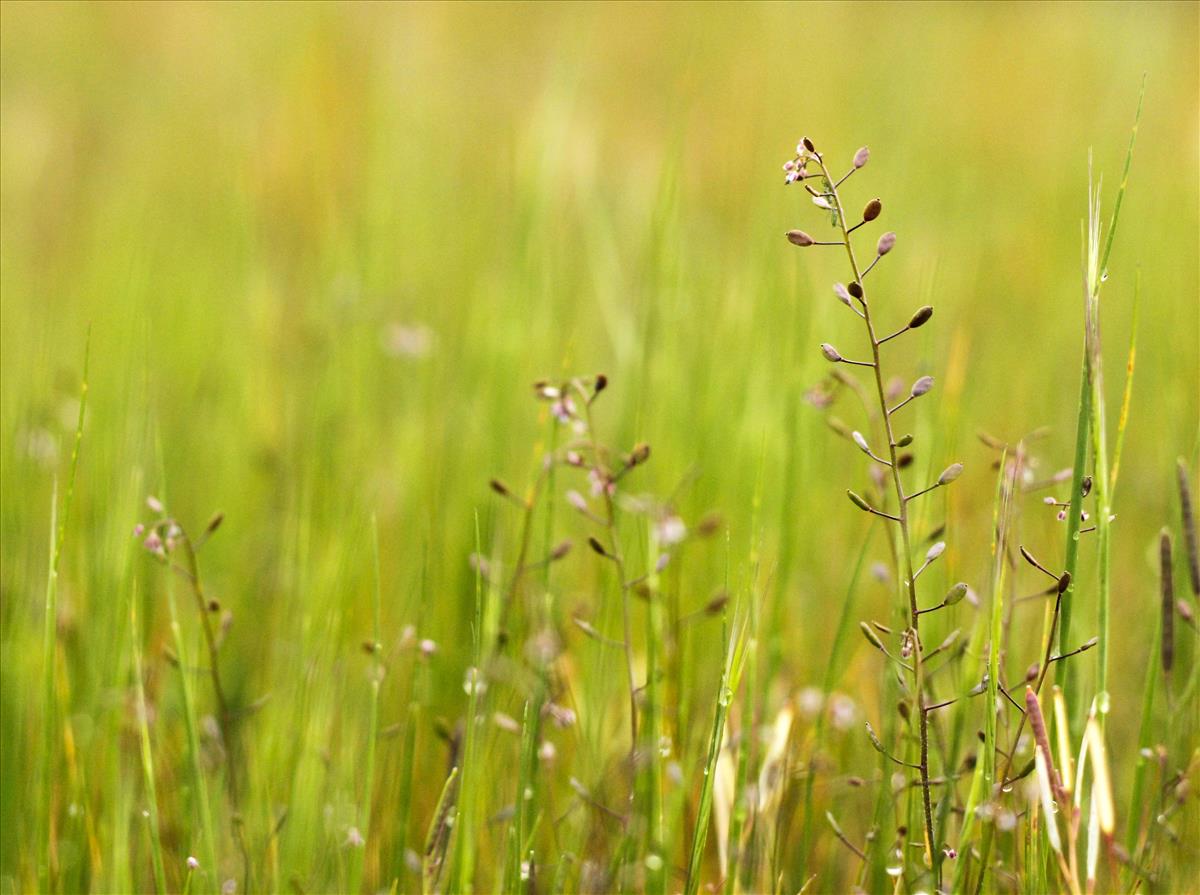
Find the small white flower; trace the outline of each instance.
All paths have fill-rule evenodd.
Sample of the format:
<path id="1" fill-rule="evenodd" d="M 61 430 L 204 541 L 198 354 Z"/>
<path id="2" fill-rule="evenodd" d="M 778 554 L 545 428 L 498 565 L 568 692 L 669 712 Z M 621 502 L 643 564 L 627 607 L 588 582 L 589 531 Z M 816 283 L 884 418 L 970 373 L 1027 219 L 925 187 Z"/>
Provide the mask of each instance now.
<path id="1" fill-rule="evenodd" d="M 660 542 L 665 545 L 673 545 L 681 542 L 687 537 L 687 527 L 679 517 L 674 515 L 668 515 L 659 522 L 657 528 L 657 535 Z"/>
<path id="2" fill-rule="evenodd" d="M 824 697 L 820 689 L 816 687 L 810 686 L 801 690 L 797 698 L 797 704 L 801 715 L 807 719 L 813 719 L 819 714 L 824 703 Z"/>
<path id="3" fill-rule="evenodd" d="M 464 692 L 468 695 L 482 695 L 487 689 L 487 683 L 483 676 L 482 672 L 476 667 L 469 667 L 465 673 L 463 686 Z"/>
<path id="4" fill-rule="evenodd" d="M 832 695 L 829 702 L 830 720 L 834 728 L 840 731 L 848 730 L 857 723 L 858 715 L 857 705 L 850 697 L 840 693 Z"/>

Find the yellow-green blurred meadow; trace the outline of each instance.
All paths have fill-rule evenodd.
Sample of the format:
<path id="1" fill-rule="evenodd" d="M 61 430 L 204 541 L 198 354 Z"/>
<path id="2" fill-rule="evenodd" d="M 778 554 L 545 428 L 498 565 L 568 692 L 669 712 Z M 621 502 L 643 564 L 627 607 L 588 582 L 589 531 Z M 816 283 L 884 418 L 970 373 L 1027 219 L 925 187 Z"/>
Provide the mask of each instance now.
<path id="1" fill-rule="evenodd" d="M 900 425 L 913 433 L 912 491 L 958 460 L 964 475 L 920 505 L 915 556 L 941 537 L 949 548 L 920 580 L 930 605 L 961 579 L 972 598 L 922 620 L 926 649 L 962 630 L 955 666 L 929 683 L 937 700 L 953 699 L 987 670 L 991 606 L 1002 605 L 1001 684 L 1022 704 L 1026 669 L 1040 658 L 1051 600 L 1026 598 L 1049 580 L 1015 557 L 996 588 L 991 551 L 999 453 L 976 436 L 1028 446 L 1031 483 L 1073 465 L 1084 328 L 1082 258 L 1090 153 L 1108 224 L 1144 74 L 1145 102 L 1101 306 L 1111 463 L 1140 276 L 1136 368 L 1113 508 L 1107 740 L 1117 819 L 1100 846 L 1098 890 L 1196 891 L 1199 769 L 1196 623 L 1176 613 L 1174 669 L 1160 669 L 1159 529 L 1175 539 L 1175 595 L 1194 611 L 1175 476 L 1179 456 L 1196 486 L 1200 408 L 1200 7 L 1193 3 L 1059 4 L 5 4 L 0 9 L 1 646 L 0 892 L 402 891 L 933 891 L 911 771 L 873 751 L 864 721 L 911 764 L 915 742 L 892 663 L 858 633 L 859 620 L 879 620 L 897 651 L 896 574 L 884 527 L 844 498 L 872 488 L 865 458 L 828 423 L 865 428 L 851 394 L 823 409 L 831 369 L 816 346 L 869 355 L 860 324 L 829 289 L 849 276 L 841 249 L 789 246 L 784 231 L 835 232 L 780 168 L 806 134 L 840 172 L 864 143 L 872 160 L 841 188 L 852 208 L 880 195 L 885 210 L 863 245 L 894 229 L 898 245 L 871 277 L 872 309 L 889 333 L 927 303 L 934 319 L 887 350 L 888 375 L 937 381 Z M 974 792 L 987 698 L 965 697 L 930 721 L 943 886 L 979 891 L 1066 890 L 1029 782 Z M 571 504 L 573 489 L 600 514 L 584 473 L 564 463 L 543 475 L 542 456 L 567 450 L 583 424 L 559 425 L 531 384 L 606 373 L 590 432 L 624 452 L 645 441 L 651 458 L 627 476 L 621 526 L 612 544 Z M 165 564 L 130 532 L 157 519 L 149 495 L 196 540 L 215 511 L 225 517 L 197 557 L 227 706 L 214 699 L 209 652 L 179 534 Z M 1042 497 L 1069 498 L 1071 480 L 1016 500 L 1013 538 L 1059 574 L 1067 531 Z M 1081 538 L 1071 635 L 1079 644 L 1100 633 L 1096 533 Z M 630 765 L 626 608 L 646 750 Z M 1097 692 L 1097 649 L 1072 657 L 1071 699 L 1086 709 Z M 709 824 L 702 810 L 716 710 L 727 711 Z M 690 535 L 658 570 L 654 558 L 677 515 Z M 1019 712 L 1002 701 L 995 743 L 1009 750 Z M 86 352 L 88 385 L 77 472 L 70 474 Z M 738 687 L 721 685 L 728 643 L 742 646 Z M 619 571 L 587 545 L 589 535 L 625 558 Z M 1011 763 L 1033 760 L 1026 735 Z"/>

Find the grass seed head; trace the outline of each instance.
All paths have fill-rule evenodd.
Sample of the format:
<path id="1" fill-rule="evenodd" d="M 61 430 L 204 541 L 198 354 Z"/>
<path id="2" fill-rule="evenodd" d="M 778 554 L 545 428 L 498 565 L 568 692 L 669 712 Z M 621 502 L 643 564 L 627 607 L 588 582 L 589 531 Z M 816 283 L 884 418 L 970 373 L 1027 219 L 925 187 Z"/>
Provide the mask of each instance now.
<path id="1" fill-rule="evenodd" d="M 1190 488 L 1186 466 L 1182 458 L 1177 461 L 1177 480 L 1180 499 L 1182 531 L 1185 549 L 1187 555 L 1193 595 L 1200 597 L 1200 548 L 1197 543 L 1197 534 Z"/>
<path id="2" fill-rule="evenodd" d="M 1160 574 L 1161 596 L 1161 636 L 1160 655 L 1163 672 L 1169 674 L 1173 668 L 1174 650 L 1174 595 L 1172 561 L 1172 544 L 1169 531 L 1164 528 L 1160 535 Z"/>

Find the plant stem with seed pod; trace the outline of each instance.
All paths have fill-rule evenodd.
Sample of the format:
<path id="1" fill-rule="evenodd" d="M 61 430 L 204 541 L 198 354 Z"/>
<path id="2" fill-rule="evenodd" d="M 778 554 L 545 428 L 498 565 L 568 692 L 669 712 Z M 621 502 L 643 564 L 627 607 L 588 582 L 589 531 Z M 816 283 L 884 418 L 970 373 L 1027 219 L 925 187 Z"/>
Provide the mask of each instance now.
<path id="1" fill-rule="evenodd" d="M 826 167 L 823 157 L 817 155 L 816 160 L 828 184 L 835 215 L 853 274 L 853 282 L 858 284 L 863 293 L 859 298 L 863 311 L 862 317 L 871 344 L 874 376 L 879 407 L 888 444 L 891 477 L 897 502 L 897 523 L 900 530 L 903 553 L 903 569 L 908 603 L 909 621 L 915 641 L 913 657 L 914 688 L 917 702 L 920 745 L 919 767 L 921 783 L 927 859 L 934 871 L 935 887 L 941 888 L 941 868 L 935 846 L 932 809 L 930 796 L 928 723 L 924 694 L 923 667 L 919 631 L 919 612 L 912 560 L 907 504 L 897 461 L 896 440 L 893 430 L 880 363 L 881 340 L 877 338 L 859 265 L 850 241 L 849 230 L 843 206 L 833 178 Z"/>

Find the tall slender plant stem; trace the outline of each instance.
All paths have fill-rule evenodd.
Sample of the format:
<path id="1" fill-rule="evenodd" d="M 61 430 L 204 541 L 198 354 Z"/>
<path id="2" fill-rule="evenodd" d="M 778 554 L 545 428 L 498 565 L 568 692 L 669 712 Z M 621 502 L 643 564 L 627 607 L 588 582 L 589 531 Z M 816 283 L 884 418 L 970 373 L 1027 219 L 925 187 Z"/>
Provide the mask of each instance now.
<path id="1" fill-rule="evenodd" d="M 871 344 L 874 379 L 881 417 L 887 442 L 889 466 L 897 507 L 895 520 L 900 532 L 903 551 L 902 569 L 909 613 L 909 620 L 914 640 L 913 659 L 914 687 L 918 710 L 920 749 L 919 764 L 925 829 L 924 833 L 927 861 L 934 868 L 935 885 L 940 887 L 940 864 L 935 855 L 935 850 L 928 754 L 928 721 L 925 706 L 918 605 L 912 556 L 908 516 L 908 498 L 904 491 L 897 462 L 897 448 L 881 369 L 880 346 L 882 342 L 876 335 L 861 269 L 856 259 L 844 210 L 837 188 L 837 182 L 827 169 L 823 157 L 818 154 L 816 158 L 827 183 L 841 237 L 854 278 L 863 291 L 859 300 L 862 307 L 862 318 Z"/>
<path id="2" fill-rule="evenodd" d="M 629 585 L 618 533 L 616 507 L 606 483 L 602 483 L 601 489 L 605 514 L 602 519 L 608 542 L 606 547 L 617 572 L 622 603 L 623 643 L 628 683 L 630 708 L 631 749 L 630 753 L 631 767 L 636 768 L 636 757 L 638 742 L 637 689 L 633 650 L 633 637 Z M 590 397 L 580 388 L 579 393 L 585 407 L 586 423 L 594 460 L 598 467 L 607 468 L 601 457 L 602 450 L 595 434 Z"/>
<path id="3" fill-rule="evenodd" d="M 202 586 L 195 546 L 185 531 L 180 539 L 184 550 L 186 565 L 186 576 L 195 599 L 208 654 L 210 677 L 217 706 L 222 744 L 227 756 L 227 777 L 231 806 L 235 813 L 239 811 L 238 779 L 231 726 L 233 722 L 233 715 L 224 690 L 220 674 L 218 661 L 219 647 L 211 622 L 208 602 Z"/>

